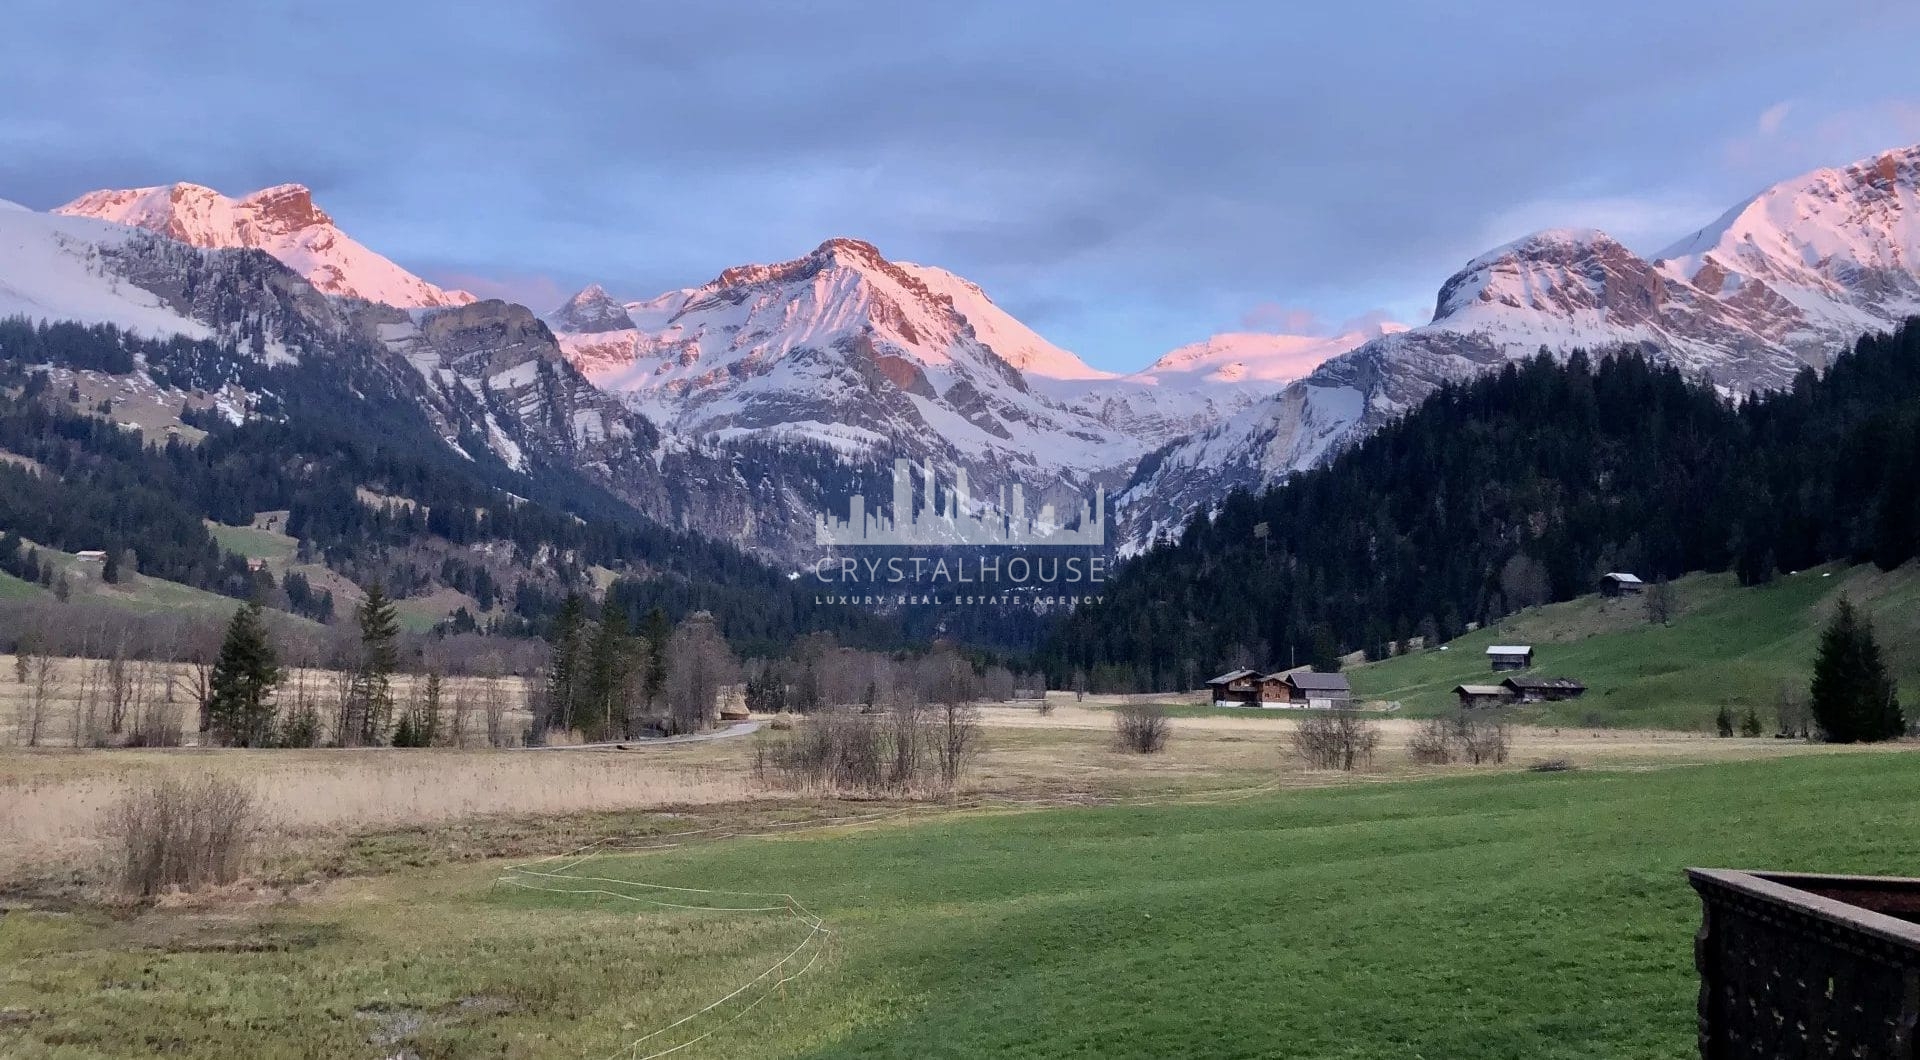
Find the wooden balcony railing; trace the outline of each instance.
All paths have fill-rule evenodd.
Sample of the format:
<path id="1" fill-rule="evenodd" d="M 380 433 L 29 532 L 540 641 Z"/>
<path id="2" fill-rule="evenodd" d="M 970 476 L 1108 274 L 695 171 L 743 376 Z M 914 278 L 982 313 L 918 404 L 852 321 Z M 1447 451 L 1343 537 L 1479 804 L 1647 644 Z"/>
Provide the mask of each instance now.
<path id="1" fill-rule="evenodd" d="M 1703 902 L 1703 918 L 1695 943 L 1696 964 L 1701 981 L 1698 1005 L 1699 1050 L 1705 1060 L 1834 1057 L 1915 1060 L 1920 1010 L 1920 879 L 1690 869 L 1687 874 Z"/>

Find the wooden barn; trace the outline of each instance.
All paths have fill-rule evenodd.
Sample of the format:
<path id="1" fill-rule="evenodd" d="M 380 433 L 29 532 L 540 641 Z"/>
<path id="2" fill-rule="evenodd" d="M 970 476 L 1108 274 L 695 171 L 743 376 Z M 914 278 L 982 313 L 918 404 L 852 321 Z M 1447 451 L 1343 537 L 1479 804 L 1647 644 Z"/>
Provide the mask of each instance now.
<path id="1" fill-rule="evenodd" d="M 1507 671 L 1529 669 L 1533 663 L 1533 648 L 1529 645 L 1496 645 L 1486 648 L 1492 671 Z"/>
<path id="2" fill-rule="evenodd" d="M 1586 686 L 1573 678 L 1520 676 L 1505 679 L 1501 685 L 1508 690 L 1514 700 L 1524 703 L 1555 702 L 1580 697 L 1586 690 Z"/>
<path id="3" fill-rule="evenodd" d="M 1307 671 L 1297 671 L 1286 675 L 1286 684 L 1290 694 L 1290 705 L 1298 707 L 1303 706 L 1318 709 L 1337 709 L 1349 706 L 1352 700 L 1352 690 L 1346 675 L 1341 673 L 1322 673 Z"/>
<path id="4" fill-rule="evenodd" d="M 1460 708 L 1471 709 L 1504 706 L 1513 700 L 1513 693 L 1503 685 L 1490 685 L 1465 684 L 1454 687 L 1453 693 L 1458 697 Z"/>
<path id="5" fill-rule="evenodd" d="M 1257 681 L 1259 706 L 1268 707 L 1284 707 L 1291 703 L 1291 690 L 1286 682 L 1287 674 L 1283 672 L 1273 672 L 1262 677 Z"/>
<path id="6" fill-rule="evenodd" d="M 1206 682 L 1212 704 L 1216 706 L 1254 706 L 1260 703 L 1259 674 L 1252 669 L 1236 669 L 1220 675 Z"/>
<path id="7" fill-rule="evenodd" d="M 1644 590 L 1645 584 L 1642 579 L 1632 573 L 1618 572 L 1608 572 L 1601 577 L 1600 588 L 1602 594 L 1609 597 L 1638 594 Z"/>

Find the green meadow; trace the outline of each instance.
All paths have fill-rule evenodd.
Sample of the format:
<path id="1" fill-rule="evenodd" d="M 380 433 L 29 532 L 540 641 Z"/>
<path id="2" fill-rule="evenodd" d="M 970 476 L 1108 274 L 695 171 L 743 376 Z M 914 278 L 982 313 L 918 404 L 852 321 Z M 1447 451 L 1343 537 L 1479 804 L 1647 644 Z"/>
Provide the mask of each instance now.
<path id="1" fill-rule="evenodd" d="M 596 857 L 549 877 L 511 874 L 504 862 L 432 865 L 332 884 L 299 902 L 154 911 L 129 921 L 94 912 L 8 914 L 0 925 L 0 1050 L 9 1057 L 198 1056 L 636 1056 L 741 1057 L 1679 1057 L 1693 1050 L 1697 903 L 1681 872 L 1687 865 L 1912 874 L 1920 826 L 1911 809 L 1915 763 L 1906 753 L 1866 751 L 1639 771 L 1512 772 L 1298 790 L 1213 803 L 962 812 L 925 809 L 867 823 L 709 841 L 687 836 L 670 849 Z M 635 824 L 658 833 L 687 827 L 655 815 Z M 599 893 L 524 889 L 503 879 Z M 788 910 L 788 894 L 826 930 Z"/>
<path id="2" fill-rule="evenodd" d="M 1673 583 L 1678 606 L 1669 625 L 1650 624 L 1641 598 L 1607 599 L 1597 596 L 1526 610 L 1450 642 L 1445 651 L 1420 651 L 1348 670 L 1357 697 L 1400 702 L 1408 716 L 1432 716 L 1456 708 L 1451 688 L 1463 683 L 1493 683 L 1508 675 L 1491 673 L 1484 651 L 1492 644 L 1529 643 L 1535 647 L 1534 674 L 1573 677 L 1590 688 L 1580 699 L 1517 709 L 1518 719 L 1539 724 L 1645 727 L 1708 730 L 1722 704 L 1739 716 L 1752 707 L 1773 732 L 1774 713 L 1783 685 L 1805 696 L 1820 632 L 1835 600 L 1843 590 L 1874 615 L 1885 657 L 1912 703 L 1920 700 L 1920 567 L 1910 564 L 1896 571 L 1830 566 L 1778 577 L 1771 585 L 1742 589 L 1730 574 L 1692 576 Z"/>

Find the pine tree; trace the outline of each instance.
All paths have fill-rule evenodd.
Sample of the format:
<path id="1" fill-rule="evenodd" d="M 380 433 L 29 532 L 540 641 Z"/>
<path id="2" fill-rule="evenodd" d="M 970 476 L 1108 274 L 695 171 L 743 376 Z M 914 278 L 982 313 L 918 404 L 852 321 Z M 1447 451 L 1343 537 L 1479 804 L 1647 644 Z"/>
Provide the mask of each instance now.
<path id="1" fill-rule="evenodd" d="M 1811 686 L 1811 706 L 1815 718 L 1828 741 L 1838 743 L 1869 742 L 1898 737 L 1906 726 L 1898 703 L 1895 683 L 1885 668 L 1870 618 L 1843 595 L 1822 637 Z"/>
<path id="2" fill-rule="evenodd" d="M 382 585 L 376 582 L 369 589 L 357 612 L 361 641 L 360 666 L 355 675 L 352 692 L 356 725 L 352 736 L 364 745 L 376 746 L 387 741 L 393 713 L 392 677 L 398 667 L 397 622 L 393 603 L 387 596 Z"/>
<path id="3" fill-rule="evenodd" d="M 242 747 L 265 747 L 273 735 L 274 707 L 271 696 L 282 675 L 261 619 L 261 604 L 255 600 L 238 609 L 231 620 L 211 674 L 209 706 L 210 732 L 223 745 Z"/>
<path id="4" fill-rule="evenodd" d="M 667 674 L 667 646 L 672 634 L 671 626 L 663 609 L 655 606 L 648 614 L 643 632 L 646 643 L 647 657 L 642 690 L 649 713 L 654 711 L 665 689 Z"/>
<path id="5" fill-rule="evenodd" d="M 629 675 L 627 620 L 624 610 L 609 603 L 605 607 L 591 647 L 587 678 L 586 713 L 579 721 L 597 741 L 613 738 L 616 733 L 623 737 L 630 736 L 625 692 Z"/>
<path id="6" fill-rule="evenodd" d="M 545 684 L 545 716 L 541 721 L 545 730 L 566 730 L 575 726 L 574 708 L 582 690 L 585 675 L 581 649 L 583 628 L 587 625 L 584 600 L 578 593 L 568 593 L 549 630 L 550 652 Z"/>

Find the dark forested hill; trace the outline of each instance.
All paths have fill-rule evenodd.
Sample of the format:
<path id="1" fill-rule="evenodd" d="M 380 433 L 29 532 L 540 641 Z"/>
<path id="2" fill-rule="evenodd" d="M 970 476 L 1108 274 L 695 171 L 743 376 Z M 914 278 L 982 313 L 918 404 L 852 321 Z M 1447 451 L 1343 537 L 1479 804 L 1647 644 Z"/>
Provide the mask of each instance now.
<path id="1" fill-rule="evenodd" d="M 1228 663 L 1300 662 L 1417 635 L 1451 638 L 1469 622 L 1592 591 L 1599 573 L 1626 569 L 1651 580 L 1690 571 L 1735 569 L 1746 584 L 1829 559 L 1870 560 L 1891 569 L 1920 552 L 1920 320 L 1893 335 L 1865 337 L 1821 376 L 1807 370 L 1788 389 L 1736 403 L 1636 355 L 1573 358 L 1562 366 L 1544 356 L 1438 392 L 1408 415 L 1328 464 L 1255 496 L 1238 494 L 1116 573 L 1099 605 L 1082 607 L 1053 630 L 1041 654 L 1055 682 L 1082 670 L 1109 687 L 1188 687 Z"/>
<path id="2" fill-rule="evenodd" d="M 714 611 L 729 636 L 747 643 L 781 642 L 803 632 L 874 633 L 879 622 L 856 610 L 814 608 L 807 589 L 725 543 L 650 523 L 584 474 L 544 463 L 518 473 L 478 443 L 460 451 L 445 443 L 398 375 L 354 350 L 271 365 L 217 341 L 144 339 L 110 327 L 31 323 L 0 319 L 0 504 L 0 568 L 24 564 L 26 542 L 61 550 L 131 554 L 141 573 L 240 598 L 259 593 L 292 610 L 305 610 L 306 578 L 285 586 L 218 545 L 207 521 L 244 527 L 260 512 L 285 511 L 284 532 L 298 541 L 299 557 L 364 586 L 377 581 L 402 598 L 449 587 L 473 601 L 463 622 L 508 633 L 536 630 L 565 596 L 617 577 L 623 600 L 640 612 L 658 605 L 674 617 L 699 608 Z M 132 431 L 113 401 L 81 400 L 81 383 L 135 381 L 131 392 L 170 395 L 165 431 Z M 248 394 L 244 418 L 221 410 L 223 394 Z"/>

